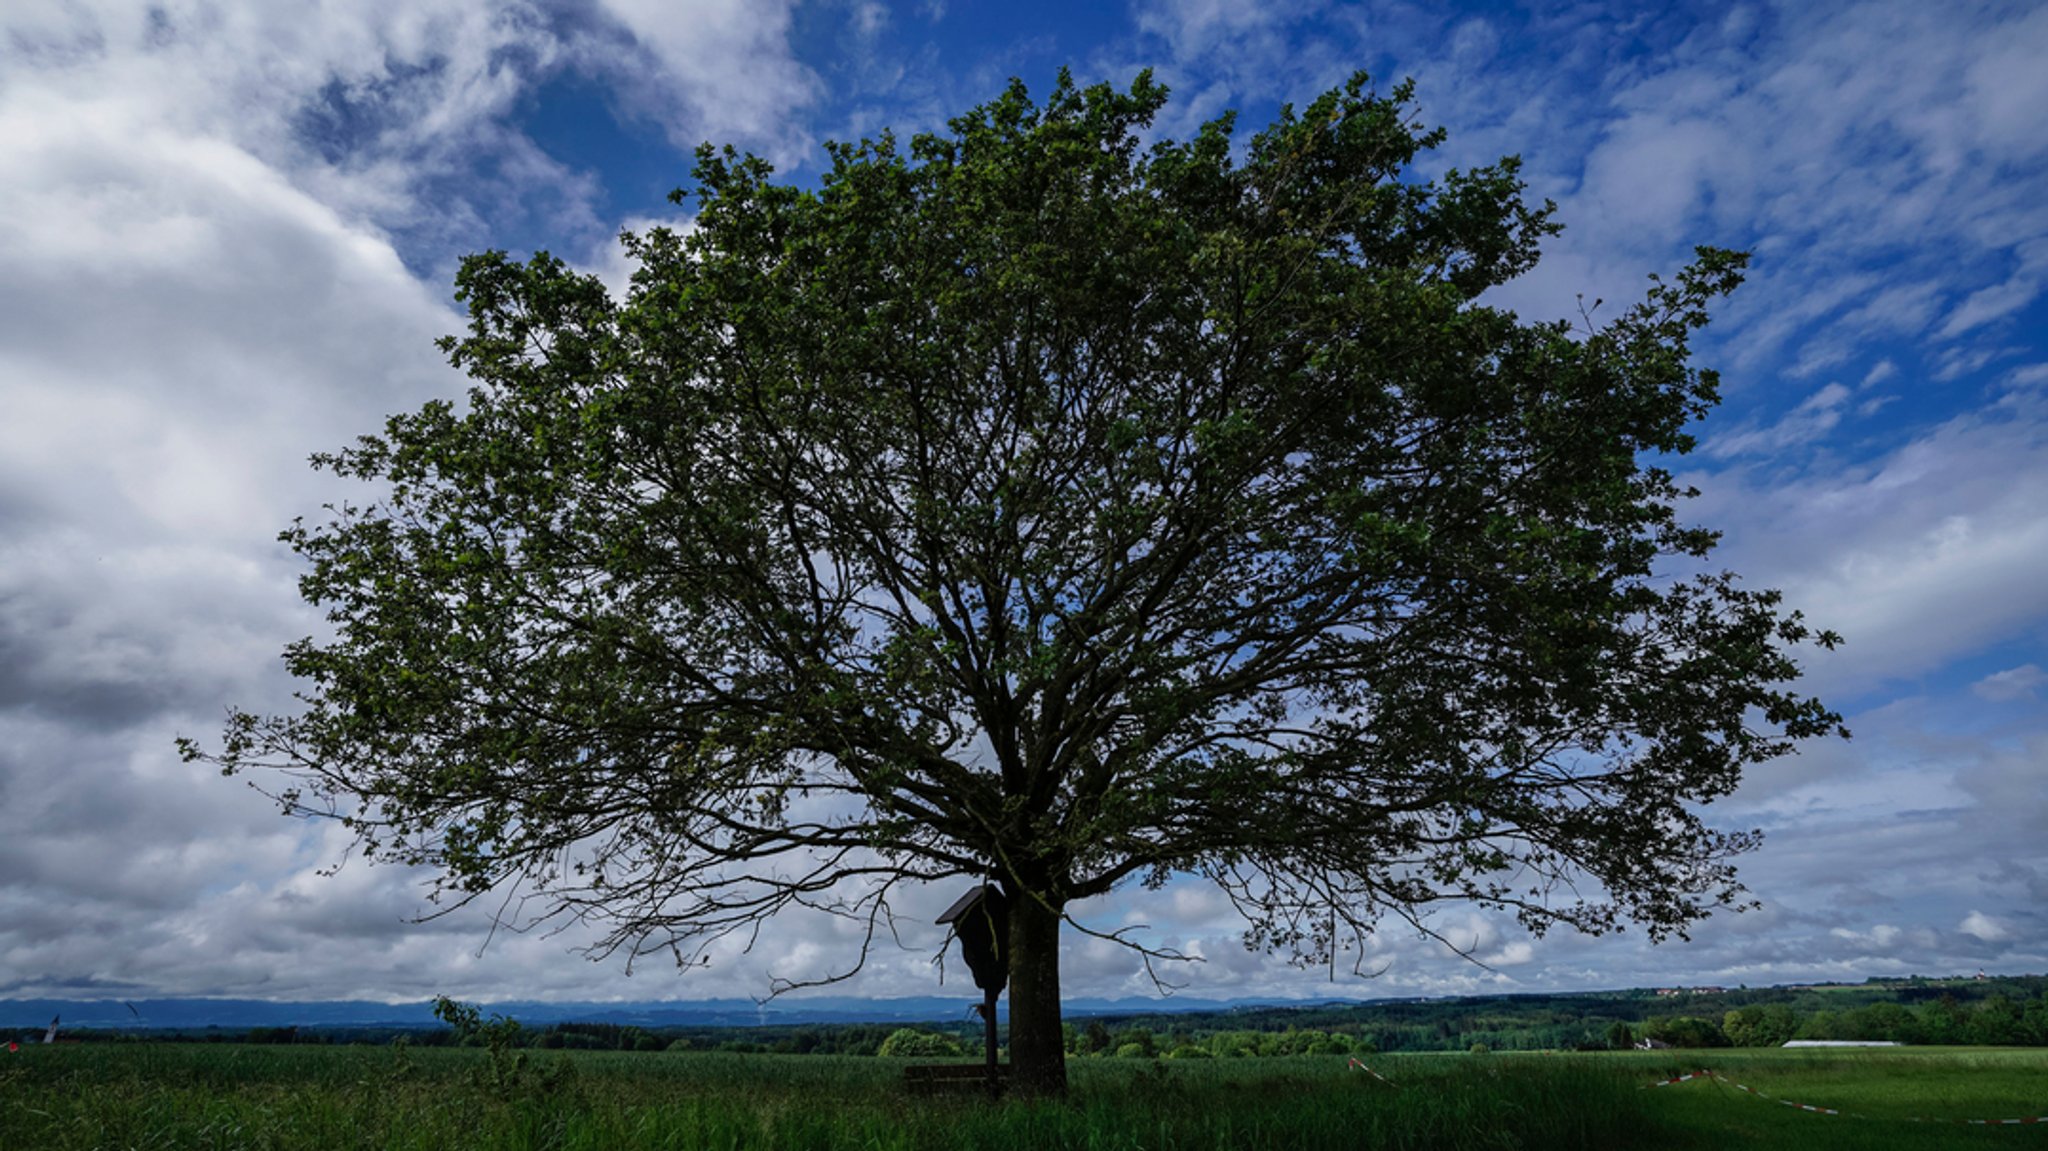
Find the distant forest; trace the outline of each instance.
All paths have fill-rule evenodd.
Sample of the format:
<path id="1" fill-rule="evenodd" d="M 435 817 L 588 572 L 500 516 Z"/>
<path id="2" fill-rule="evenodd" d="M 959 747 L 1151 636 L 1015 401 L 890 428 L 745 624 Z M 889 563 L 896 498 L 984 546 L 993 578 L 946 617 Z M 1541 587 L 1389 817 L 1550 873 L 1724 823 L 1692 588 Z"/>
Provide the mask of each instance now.
<path id="1" fill-rule="evenodd" d="M 1696 988 L 1245 1007 L 1209 1012 L 1103 1015 L 1071 1019 L 1066 1025 L 1068 1050 L 1074 1057 L 1218 1058 L 1418 1051 L 1615 1049 L 1653 1038 L 1675 1047 L 1777 1046 L 1791 1039 L 1889 1041 L 1918 1045 L 2048 1045 L 2048 976 L 1914 978 L 1761 989 Z M 642 1051 L 709 1050 L 756 1053 L 945 1056 L 979 1049 L 981 1023 L 963 1011 L 959 1019 L 907 1027 L 900 1023 L 775 1024 L 740 1027 L 643 1027 L 613 1023 L 561 1023 L 529 1028 L 499 1017 L 465 1034 L 449 1028 L 277 1027 L 250 1029 L 66 1031 L 64 1038 L 79 1041 L 195 1041 L 255 1043 L 405 1043 L 426 1046 L 492 1042 L 526 1047 Z M 41 1038 L 41 1024 L 25 1021 L 1 1031 L 31 1041 Z"/>

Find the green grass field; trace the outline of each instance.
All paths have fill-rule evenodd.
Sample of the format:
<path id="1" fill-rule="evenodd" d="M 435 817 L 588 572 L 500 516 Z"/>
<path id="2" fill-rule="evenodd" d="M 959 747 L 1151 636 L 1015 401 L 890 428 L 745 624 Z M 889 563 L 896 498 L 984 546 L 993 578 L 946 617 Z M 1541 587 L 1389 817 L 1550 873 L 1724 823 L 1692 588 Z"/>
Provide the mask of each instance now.
<path id="1" fill-rule="evenodd" d="M 1178 1148 L 2048 1148 L 2048 1124 L 1995 1128 L 1911 1120 L 1995 1119 L 2048 1114 L 2048 1051 L 1996 1049 L 1663 1052 L 1604 1055 L 1391 1055 L 1370 1061 L 1395 1087 L 1348 1069 L 1344 1057 L 1198 1061 L 1075 1060 L 1072 1098 L 1058 1104 L 910 1098 L 900 1088 L 901 1063 L 878 1058 L 667 1053 L 529 1052 L 519 1065 L 476 1049 L 87 1044 L 0 1052 L 0 1151 L 12 1148 L 1072 1148 L 1162 1151 Z M 1704 1067 L 1778 1098 L 1854 1111 L 1861 1117 L 1816 1115 L 1751 1096 L 1714 1079 L 1650 1088 L 1656 1078 Z"/>

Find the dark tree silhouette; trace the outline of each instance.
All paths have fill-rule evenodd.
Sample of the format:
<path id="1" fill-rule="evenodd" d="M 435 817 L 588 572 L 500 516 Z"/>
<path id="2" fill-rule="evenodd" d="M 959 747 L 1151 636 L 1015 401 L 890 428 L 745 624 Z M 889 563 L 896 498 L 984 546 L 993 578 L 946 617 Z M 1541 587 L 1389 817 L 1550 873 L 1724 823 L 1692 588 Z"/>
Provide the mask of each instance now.
<path id="1" fill-rule="evenodd" d="M 1694 808 L 1839 717 L 1788 690 L 1791 645 L 1835 641 L 1726 573 L 1675 579 L 1663 565 L 1706 557 L 1716 536 L 1676 516 L 1683 492 L 1659 462 L 1691 446 L 1685 427 L 1717 401 L 1714 375 L 1688 366 L 1687 338 L 1739 279 L 1744 257 L 1715 249 L 1602 328 L 1521 322 L 1482 297 L 1535 263 L 1551 209 L 1526 203 L 1514 160 L 1424 181 L 1409 166 L 1442 137 L 1415 126 L 1405 85 L 1382 98 L 1360 76 L 1235 148 L 1227 116 L 1185 141 L 1140 142 L 1167 95 L 1143 74 L 1127 91 L 1060 83 L 1041 107 L 1019 86 L 900 151 L 892 137 L 836 147 L 818 191 L 778 183 L 764 161 L 707 148 L 698 154 L 695 227 L 624 237 L 640 266 L 625 302 L 550 257 L 473 256 L 457 279 L 471 327 L 443 346 L 476 383 L 466 404 L 431 403 L 317 464 L 369 483 L 368 501 L 285 533 L 335 631 L 287 652 L 304 689 L 297 715 L 233 714 L 215 763 L 284 771 L 283 805 L 345 818 L 370 857 L 436 867 L 457 899 L 517 883 L 534 918 L 586 917 L 604 928 L 602 948 L 700 963 L 707 943 L 799 905 L 860 918 L 873 941 L 897 883 L 991 874 L 1007 894 L 1013 1076 L 1030 1090 L 1063 1088 L 1058 953 L 1070 906 L 1129 881 L 1205 876 L 1246 914 L 1249 943 L 1321 965 L 1389 914 L 1413 921 L 1446 899 L 1511 909 L 1530 927 L 1606 932 L 1634 920 L 1659 937 L 1741 898 L 1731 860 L 1756 838 L 1709 829 Z"/>

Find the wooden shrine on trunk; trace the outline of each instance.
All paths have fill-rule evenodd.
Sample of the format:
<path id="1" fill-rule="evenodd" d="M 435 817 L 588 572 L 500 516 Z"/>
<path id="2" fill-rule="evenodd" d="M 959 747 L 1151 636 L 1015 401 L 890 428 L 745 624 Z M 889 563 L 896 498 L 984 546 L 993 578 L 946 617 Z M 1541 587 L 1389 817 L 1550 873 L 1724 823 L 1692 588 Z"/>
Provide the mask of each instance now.
<path id="1" fill-rule="evenodd" d="M 984 1021 L 985 1047 L 985 1083 L 991 1095 L 1000 1094 L 1003 1070 L 998 1063 L 997 1022 L 997 1001 L 1008 980 L 1008 900 L 999 887 L 992 883 L 979 885 L 961 896 L 935 922 L 950 926 L 975 983 L 984 996 L 977 1008 Z"/>

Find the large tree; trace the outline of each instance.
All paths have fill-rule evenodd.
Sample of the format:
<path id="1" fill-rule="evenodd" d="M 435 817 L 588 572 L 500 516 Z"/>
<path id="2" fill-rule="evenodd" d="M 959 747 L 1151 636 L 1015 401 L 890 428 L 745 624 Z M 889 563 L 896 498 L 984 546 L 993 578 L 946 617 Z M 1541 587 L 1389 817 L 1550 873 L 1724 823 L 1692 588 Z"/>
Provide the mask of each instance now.
<path id="1" fill-rule="evenodd" d="M 1608 324 L 1525 323 L 1482 297 L 1536 262 L 1552 209 L 1527 203 L 1514 160 L 1422 180 L 1411 165 L 1441 138 L 1415 124 L 1405 85 L 1381 97 L 1360 77 L 1237 146 L 1228 116 L 1184 141 L 1142 142 L 1166 92 L 1143 74 L 1126 91 L 1061 82 L 1041 107 L 1019 85 L 900 152 L 892 137 L 838 146 L 816 191 L 777 182 L 767 163 L 726 150 L 699 152 L 692 226 L 623 237 L 639 266 L 625 301 L 551 257 L 473 256 L 457 278 L 470 332 L 442 345 L 475 382 L 466 404 L 431 403 L 318 463 L 373 493 L 283 537 L 310 563 L 301 588 L 334 628 L 287 650 L 304 707 L 284 717 L 233 713 L 215 763 L 286 771 L 285 806 L 345 818 L 370 857 L 431 866 L 456 899 L 516 884 L 535 912 L 600 921 L 603 948 L 698 962 L 707 943 L 798 904 L 881 923 L 896 883 L 991 875 L 1008 894 L 1014 1076 L 1041 1091 L 1063 1087 L 1057 947 L 1070 905 L 1130 881 L 1196 875 L 1220 885 L 1248 919 L 1247 943 L 1321 963 L 1390 914 L 1425 926 L 1430 905 L 1461 899 L 1597 934 L 1635 921 L 1659 938 L 1743 897 L 1730 861 L 1756 839 L 1706 826 L 1695 808 L 1839 717 L 1788 690 L 1797 643 L 1834 638 L 1702 563 L 1716 536 L 1680 520 L 1670 461 L 1716 396 L 1715 376 L 1689 365 L 1687 339 L 1740 276 L 1742 255 L 1712 250 Z"/>

